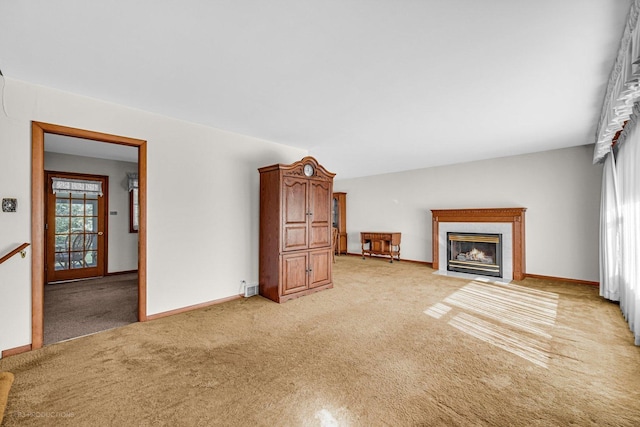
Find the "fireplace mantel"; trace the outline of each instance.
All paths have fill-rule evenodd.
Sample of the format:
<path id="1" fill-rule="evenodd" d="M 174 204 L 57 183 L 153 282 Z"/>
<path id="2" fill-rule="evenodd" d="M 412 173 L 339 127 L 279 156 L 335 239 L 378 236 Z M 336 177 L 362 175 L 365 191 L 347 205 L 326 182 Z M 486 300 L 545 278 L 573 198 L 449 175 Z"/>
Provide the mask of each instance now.
<path id="1" fill-rule="evenodd" d="M 513 253 L 513 280 L 521 280 L 526 277 L 525 258 L 525 215 L 526 208 L 496 208 L 432 210 L 432 234 L 433 256 L 433 269 L 439 270 L 439 223 L 463 222 L 468 223 L 481 222 L 504 223 L 511 223 L 512 227 Z"/>

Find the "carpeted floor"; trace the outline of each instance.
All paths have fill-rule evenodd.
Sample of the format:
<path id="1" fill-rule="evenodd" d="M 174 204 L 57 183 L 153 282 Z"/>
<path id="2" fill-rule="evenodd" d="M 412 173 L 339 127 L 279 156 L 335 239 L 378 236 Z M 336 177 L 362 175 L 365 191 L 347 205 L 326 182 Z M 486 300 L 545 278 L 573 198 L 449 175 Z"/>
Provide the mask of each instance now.
<path id="1" fill-rule="evenodd" d="M 379 426 L 637 426 L 640 422 L 640 349 L 636 347 L 617 306 L 600 299 L 596 287 L 529 279 L 508 286 L 437 276 L 427 267 L 415 264 L 338 256 L 334 273 L 335 288 L 278 305 L 259 296 L 238 300 L 150 322 L 134 324 L 0 360 L 0 369 L 16 374 L 3 425 L 143 425 Z"/>
<path id="2" fill-rule="evenodd" d="M 126 325 L 137 321 L 138 284 L 137 273 L 133 273 L 69 282 L 46 285 L 44 291 L 44 344 L 46 345 L 73 338 Z"/>
<path id="3" fill-rule="evenodd" d="M 8 400 L 8 396 L 10 392 L 11 386 L 14 380 L 13 374 L 9 372 L 0 372 L 0 423 L 1 425 L 4 416 L 6 405 Z"/>

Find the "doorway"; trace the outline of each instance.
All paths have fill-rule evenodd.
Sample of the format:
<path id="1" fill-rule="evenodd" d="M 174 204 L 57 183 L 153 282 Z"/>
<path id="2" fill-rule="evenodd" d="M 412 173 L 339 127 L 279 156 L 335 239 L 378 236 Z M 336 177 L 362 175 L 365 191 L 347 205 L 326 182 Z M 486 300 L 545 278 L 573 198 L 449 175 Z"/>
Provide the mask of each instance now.
<path id="1" fill-rule="evenodd" d="M 47 280 L 47 264 L 49 260 L 46 256 L 47 249 L 46 245 L 47 205 L 46 174 L 44 168 L 44 134 L 50 134 L 74 137 L 100 142 L 130 146 L 138 149 L 138 200 L 139 218 L 138 241 L 138 302 L 137 315 L 138 321 L 147 321 L 146 310 L 146 141 L 137 139 L 39 122 L 32 122 L 32 285 L 32 350 L 43 346 L 44 326 L 44 286 Z M 63 241 L 60 252 L 60 262 L 64 261 L 64 252 L 68 254 L 66 261 L 69 267 L 73 261 L 77 267 L 83 266 L 86 261 L 93 263 L 93 258 L 84 252 L 90 252 L 93 242 L 89 242 L 89 249 L 86 248 L 87 233 L 83 231 L 84 245 L 82 249 L 65 251 L 61 249 L 66 247 Z M 71 261 L 72 252 L 82 252 L 85 260 Z"/>

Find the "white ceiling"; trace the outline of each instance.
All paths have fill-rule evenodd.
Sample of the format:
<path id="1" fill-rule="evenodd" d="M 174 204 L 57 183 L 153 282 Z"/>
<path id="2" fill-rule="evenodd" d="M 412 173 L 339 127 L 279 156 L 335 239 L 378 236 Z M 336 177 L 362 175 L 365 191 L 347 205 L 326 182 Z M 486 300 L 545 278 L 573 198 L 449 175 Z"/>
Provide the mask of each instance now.
<path id="1" fill-rule="evenodd" d="M 567 147 L 592 143 L 608 76 L 619 44 L 631 0 L 198 0 L 164 1 L 0 0 L 0 68 L 6 76 L 305 149 L 341 178 L 354 177 Z"/>

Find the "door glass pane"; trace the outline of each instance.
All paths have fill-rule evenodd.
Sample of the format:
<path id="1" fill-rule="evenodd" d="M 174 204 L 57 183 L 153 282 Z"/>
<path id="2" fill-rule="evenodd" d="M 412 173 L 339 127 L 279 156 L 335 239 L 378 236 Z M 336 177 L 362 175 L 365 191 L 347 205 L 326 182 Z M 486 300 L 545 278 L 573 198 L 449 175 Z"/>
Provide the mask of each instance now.
<path id="1" fill-rule="evenodd" d="M 95 217 L 86 217 L 85 220 L 84 226 L 84 230 L 87 232 L 93 232 L 97 231 L 97 218 Z"/>
<path id="2" fill-rule="evenodd" d="M 98 210 L 97 207 L 97 200 L 87 200 L 85 204 L 85 215 L 88 216 L 93 216 L 97 215 Z"/>
<path id="3" fill-rule="evenodd" d="M 68 235 L 64 234 L 60 235 L 56 235 L 55 238 L 55 246 L 56 252 L 67 251 L 68 251 L 69 248 L 68 243 Z"/>
<path id="4" fill-rule="evenodd" d="M 84 218 L 82 217 L 72 217 L 71 220 L 71 232 L 80 232 L 84 230 Z"/>
<path id="5" fill-rule="evenodd" d="M 84 214 L 84 204 L 85 206 L 84 200 L 74 199 L 72 199 L 72 204 L 71 215 L 74 216 L 83 216 Z"/>
<path id="6" fill-rule="evenodd" d="M 84 248 L 84 237 L 85 237 L 83 233 L 73 233 L 71 236 L 71 250 L 77 251 L 79 250 L 83 250 Z"/>
<path id="7" fill-rule="evenodd" d="M 85 247 L 87 250 L 92 249 L 94 250 L 97 249 L 97 235 L 95 234 L 87 234 L 85 237 Z"/>
<path id="8" fill-rule="evenodd" d="M 68 269 L 69 261 L 69 253 L 67 252 L 63 252 L 59 253 L 55 253 L 55 263 L 54 267 L 56 271 L 59 270 L 66 270 Z"/>
<path id="9" fill-rule="evenodd" d="M 87 251 L 84 259 L 86 268 L 87 267 L 93 267 L 97 266 L 97 251 Z"/>
<path id="10" fill-rule="evenodd" d="M 73 251 L 71 252 L 70 253 L 70 259 L 71 267 L 72 269 L 85 268 L 84 259 L 84 252 L 82 251 Z"/>
<path id="11" fill-rule="evenodd" d="M 65 216 L 69 215 L 70 206 L 70 202 L 68 198 L 64 199 L 60 198 L 56 198 L 56 215 L 61 216 Z"/>
<path id="12" fill-rule="evenodd" d="M 70 219 L 67 217 L 56 217 L 55 232 L 59 234 L 62 233 L 68 233 L 68 232 L 70 228 Z"/>

